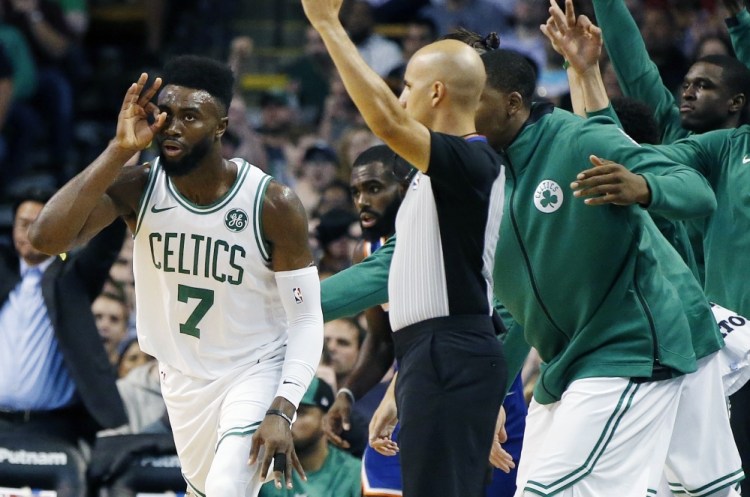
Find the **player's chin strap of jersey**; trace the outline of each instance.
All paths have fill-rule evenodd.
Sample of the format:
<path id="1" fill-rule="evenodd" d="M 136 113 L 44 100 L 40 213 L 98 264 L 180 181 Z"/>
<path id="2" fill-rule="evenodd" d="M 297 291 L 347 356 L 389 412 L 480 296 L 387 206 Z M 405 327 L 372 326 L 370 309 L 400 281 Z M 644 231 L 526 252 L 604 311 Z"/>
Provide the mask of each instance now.
<path id="1" fill-rule="evenodd" d="M 321 306 L 320 283 L 317 267 L 311 266 L 306 268 L 289 271 L 276 272 L 275 277 L 288 322 L 288 339 L 280 384 L 276 396 L 284 397 L 297 407 L 313 378 L 320 360 L 323 346 L 323 318 Z"/>

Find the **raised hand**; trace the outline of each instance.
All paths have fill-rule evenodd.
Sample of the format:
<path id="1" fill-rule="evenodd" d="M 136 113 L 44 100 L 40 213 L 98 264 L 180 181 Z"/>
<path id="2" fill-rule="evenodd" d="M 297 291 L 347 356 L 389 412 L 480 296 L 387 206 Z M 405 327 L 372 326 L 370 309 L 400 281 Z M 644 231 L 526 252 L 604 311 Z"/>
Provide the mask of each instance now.
<path id="1" fill-rule="evenodd" d="M 155 135 L 162 127 L 166 121 L 166 113 L 160 113 L 156 105 L 151 101 L 161 86 L 162 82 L 161 78 L 156 78 L 149 88 L 143 90 L 149 76 L 143 72 L 138 80 L 129 87 L 125 95 L 118 118 L 115 142 L 121 149 L 130 150 L 134 153 L 149 146 Z M 153 117 L 153 124 L 148 121 L 149 115 Z"/>
<path id="2" fill-rule="evenodd" d="M 601 55 L 602 45 L 601 30 L 591 22 L 587 16 L 583 15 L 576 18 L 572 0 L 565 0 L 565 13 L 560 9 L 555 0 L 550 0 L 550 6 L 549 10 L 550 16 L 545 24 L 540 27 L 541 30 L 550 41 L 554 49 L 564 57 L 578 74 L 582 74 L 597 65 Z"/>
<path id="3" fill-rule="evenodd" d="M 633 173 L 625 167 L 612 161 L 601 159 L 593 155 L 589 157 L 594 167 L 578 174 L 576 181 L 572 182 L 570 186 L 574 191 L 574 197 L 590 197 L 585 200 L 586 205 L 602 205 L 606 204 L 625 205 L 639 204 L 646 206 L 651 202 L 651 194 L 646 180 L 640 175 Z"/>
<path id="4" fill-rule="evenodd" d="M 305 14 L 312 25 L 316 28 L 322 24 L 332 22 L 339 23 L 339 12 L 342 6 L 343 0 L 302 0 L 302 4 Z"/>

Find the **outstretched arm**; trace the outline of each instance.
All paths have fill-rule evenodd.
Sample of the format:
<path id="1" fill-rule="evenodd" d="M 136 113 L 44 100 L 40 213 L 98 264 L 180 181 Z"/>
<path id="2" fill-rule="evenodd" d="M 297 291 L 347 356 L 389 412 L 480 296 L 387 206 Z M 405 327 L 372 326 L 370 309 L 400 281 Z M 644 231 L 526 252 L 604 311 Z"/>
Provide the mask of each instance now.
<path id="1" fill-rule="evenodd" d="M 127 91 L 118 118 L 116 136 L 97 159 L 60 189 L 45 206 L 29 232 L 31 242 L 39 250 L 49 254 L 59 254 L 84 243 L 119 216 L 123 216 L 133 230 L 135 226 L 134 218 L 147 172 L 143 167 L 123 168 L 126 162 L 135 154 L 149 145 L 156 133 L 164 124 L 167 114 L 159 112 L 151 100 L 161 86 L 161 79 L 157 78 L 150 87 L 144 89 L 149 76 L 144 73 Z M 153 124 L 148 122 L 149 114 L 155 117 Z"/>
<path id="2" fill-rule="evenodd" d="M 320 34 L 350 96 L 370 129 L 404 159 L 422 171 L 426 171 L 429 163 L 430 145 L 430 136 L 427 128 L 414 119 L 408 116 L 389 87 L 365 62 L 359 54 L 355 45 L 349 38 L 339 19 L 339 11 L 343 0 L 302 0 L 304 11 L 313 26 Z"/>
<path id="3" fill-rule="evenodd" d="M 292 487 L 292 467 L 304 477 L 304 471 L 294 450 L 290 422 L 301 399 L 311 383 L 319 362 L 323 346 L 323 320 L 320 302 L 320 285 L 317 271 L 309 248 L 307 219 L 303 206 L 295 194 L 288 187 L 272 181 L 267 188 L 262 210 L 262 218 L 265 241 L 270 245 L 271 260 L 281 301 L 287 317 L 288 335 L 286 351 L 281 376 L 275 397 L 264 419 L 253 437 L 250 458 L 250 464 L 257 462 L 261 445 L 266 446 L 261 462 L 261 474 L 266 476 L 272 457 L 282 453 L 291 464 L 278 465 L 278 457 L 275 461 L 274 478 L 277 488 L 281 488 L 281 477 L 285 477 L 287 489 Z"/>

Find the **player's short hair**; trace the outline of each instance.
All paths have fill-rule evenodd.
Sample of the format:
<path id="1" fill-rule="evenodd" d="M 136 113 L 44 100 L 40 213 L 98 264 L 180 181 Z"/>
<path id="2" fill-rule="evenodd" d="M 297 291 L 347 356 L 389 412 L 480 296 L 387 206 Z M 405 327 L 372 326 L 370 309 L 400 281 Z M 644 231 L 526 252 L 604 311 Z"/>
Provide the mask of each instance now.
<path id="1" fill-rule="evenodd" d="M 352 168 L 363 166 L 375 162 L 380 162 L 385 166 L 391 170 L 396 181 L 403 183 L 408 184 L 416 170 L 411 165 L 398 155 L 390 148 L 390 147 L 381 144 L 369 148 L 362 152 L 354 161 Z"/>
<path id="2" fill-rule="evenodd" d="M 223 113 L 226 114 L 232 99 L 235 79 L 231 69 L 225 64 L 212 58 L 194 55 L 182 55 L 171 59 L 166 63 L 162 72 L 163 87 L 167 85 L 173 85 L 206 91 L 223 105 Z"/>
<path id="3" fill-rule="evenodd" d="M 655 145 L 660 143 L 660 133 L 653 112 L 649 106 L 639 100 L 623 96 L 618 96 L 611 99 L 611 103 L 622 125 L 623 129 L 632 139 L 638 143 Z"/>
<path id="4" fill-rule="evenodd" d="M 499 49 L 488 51 L 481 55 L 487 75 L 487 87 L 506 93 L 516 92 L 520 94 L 526 107 L 530 107 L 536 85 L 536 72 L 530 62 L 521 54 L 512 50 Z"/>
<path id="5" fill-rule="evenodd" d="M 740 93 L 746 96 L 746 103 L 750 98 L 750 70 L 745 65 L 735 58 L 730 56 L 715 54 L 705 56 L 698 59 L 696 63 L 702 62 L 718 66 L 723 69 L 722 78 L 722 83 L 730 94 L 734 95 Z"/>

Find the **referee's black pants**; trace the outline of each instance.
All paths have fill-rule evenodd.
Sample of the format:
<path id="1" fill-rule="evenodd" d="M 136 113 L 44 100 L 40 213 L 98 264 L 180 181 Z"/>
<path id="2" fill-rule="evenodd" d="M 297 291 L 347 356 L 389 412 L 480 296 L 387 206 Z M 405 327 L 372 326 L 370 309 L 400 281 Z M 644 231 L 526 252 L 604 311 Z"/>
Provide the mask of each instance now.
<path id="1" fill-rule="evenodd" d="M 396 387 L 396 399 L 401 427 L 398 439 L 400 450 L 404 497 L 479 497 L 483 495 L 489 457 L 497 415 L 504 397 L 507 372 L 501 344 L 497 339 L 489 316 L 464 315 L 430 319 L 396 331 L 393 336 L 396 356 L 399 361 L 399 372 Z"/>

